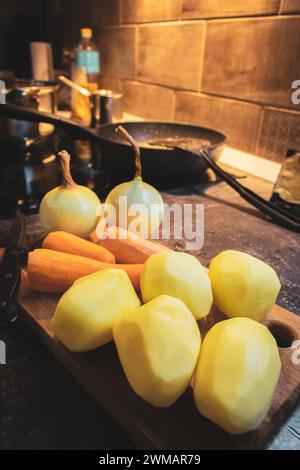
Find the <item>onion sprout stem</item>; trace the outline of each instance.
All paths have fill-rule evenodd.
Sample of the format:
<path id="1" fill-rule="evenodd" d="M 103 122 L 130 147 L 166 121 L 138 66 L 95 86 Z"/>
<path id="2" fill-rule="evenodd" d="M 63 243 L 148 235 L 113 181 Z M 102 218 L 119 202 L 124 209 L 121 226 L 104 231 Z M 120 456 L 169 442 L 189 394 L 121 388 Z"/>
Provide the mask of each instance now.
<path id="1" fill-rule="evenodd" d="M 140 149 L 136 142 L 131 135 L 127 132 L 123 126 L 119 126 L 114 130 L 121 135 L 129 142 L 133 149 L 135 154 L 135 164 L 136 170 L 134 179 L 135 178 L 141 178 L 142 172 L 141 160 L 140 153 Z"/>
<path id="2" fill-rule="evenodd" d="M 62 170 L 63 177 L 61 187 L 69 189 L 76 187 L 76 184 L 73 179 L 70 170 L 70 156 L 68 152 L 64 150 L 58 153 L 61 159 L 60 161 Z"/>

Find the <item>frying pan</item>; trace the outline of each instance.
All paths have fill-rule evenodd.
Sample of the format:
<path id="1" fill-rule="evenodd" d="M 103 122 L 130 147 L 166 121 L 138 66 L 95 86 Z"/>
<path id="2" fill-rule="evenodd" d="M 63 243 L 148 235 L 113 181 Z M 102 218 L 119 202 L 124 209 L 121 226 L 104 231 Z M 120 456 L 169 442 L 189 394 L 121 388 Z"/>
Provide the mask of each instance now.
<path id="1" fill-rule="evenodd" d="M 201 158 L 196 158 L 192 155 L 177 148 L 171 148 L 160 144 L 161 141 L 171 143 L 173 139 L 184 138 L 189 138 L 199 143 L 200 148 L 204 142 L 208 144 L 208 148 L 213 158 L 218 159 L 222 152 L 227 137 L 223 133 L 210 129 L 192 125 L 169 122 L 146 122 L 134 122 L 122 123 L 122 125 L 135 140 L 140 147 L 144 180 L 159 187 L 176 186 L 199 181 L 207 167 L 205 161 Z M 118 181 L 131 179 L 134 172 L 134 163 L 131 146 L 124 144 L 124 138 L 115 132 L 119 123 L 102 125 L 98 130 L 101 141 L 100 145 L 103 155 L 108 157 L 109 174 Z"/>
<path id="2" fill-rule="evenodd" d="M 143 179 L 159 187 L 166 186 L 182 185 L 185 183 L 199 180 L 208 166 L 247 201 L 276 222 L 292 230 L 300 232 L 300 221 L 298 217 L 262 198 L 249 189 L 242 185 L 220 167 L 216 162 L 227 139 L 226 135 L 218 131 L 191 125 L 167 122 L 131 122 L 122 124 L 137 142 L 140 147 L 143 170 Z M 49 114 L 23 108 L 15 105 L 6 104 L 0 106 L 0 115 L 12 118 L 40 122 L 50 123 L 62 128 L 77 138 L 96 139 L 99 144 L 103 159 L 108 167 L 112 185 L 129 180 L 134 176 L 134 161 L 131 147 L 114 131 L 120 124 L 107 124 L 100 127 L 96 130 L 84 127 L 73 121 Z"/>
<path id="3" fill-rule="evenodd" d="M 130 122 L 121 124 L 133 137 L 140 146 L 144 180 L 161 188 L 196 182 L 202 177 L 207 166 L 202 158 L 196 158 L 188 152 L 182 152 L 176 148 L 170 148 L 153 145 L 149 145 L 150 141 L 169 140 L 173 138 L 191 138 L 198 141 L 200 147 L 204 140 L 209 144 L 207 148 L 214 159 L 218 159 L 221 154 L 227 138 L 225 134 L 215 130 L 192 125 L 169 122 Z M 99 145 L 102 157 L 107 166 L 112 185 L 129 180 L 134 176 L 134 161 L 132 149 L 115 130 L 120 123 L 102 125 L 96 130 L 85 127 L 72 120 L 57 116 L 9 104 L 0 105 L 0 115 L 13 118 L 37 122 L 44 122 L 53 124 L 63 129 L 77 139 L 96 139 Z"/>

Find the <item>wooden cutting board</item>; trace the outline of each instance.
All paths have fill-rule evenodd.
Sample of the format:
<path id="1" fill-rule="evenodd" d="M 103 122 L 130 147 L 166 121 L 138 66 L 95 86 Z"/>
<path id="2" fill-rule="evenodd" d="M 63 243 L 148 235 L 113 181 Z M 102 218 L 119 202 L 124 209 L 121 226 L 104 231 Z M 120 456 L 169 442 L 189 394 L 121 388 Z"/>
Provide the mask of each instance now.
<path id="1" fill-rule="evenodd" d="M 193 402 L 191 387 L 173 406 L 164 409 L 151 406 L 138 397 L 130 387 L 120 365 L 114 344 L 111 343 L 89 353 L 73 353 L 67 350 L 55 337 L 50 327 L 50 321 L 59 297 L 55 295 L 37 293 L 25 289 L 20 297 L 19 303 L 25 313 L 24 318 L 33 331 L 53 354 L 78 381 L 83 387 L 137 445 L 143 449 L 256 449 L 263 448 L 266 441 L 287 416 L 300 398 L 300 365 L 292 363 L 292 356 L 295 350 L 290 347 L 279 348 L 282 364 L 282 370 L 277 390 L 267 417 L 256 431 L 239 436 L 231 436 L 200 415 Z M 279 306 L 275 306 L 265 321 L 282 346 L 290 346 L 294 340 L 300 339 L 300 318 Z M 202 339 L 212 324 L 225 318 L 221 313 L 214 309 L 206 319 L 201 320 L 199 324 Z"/>

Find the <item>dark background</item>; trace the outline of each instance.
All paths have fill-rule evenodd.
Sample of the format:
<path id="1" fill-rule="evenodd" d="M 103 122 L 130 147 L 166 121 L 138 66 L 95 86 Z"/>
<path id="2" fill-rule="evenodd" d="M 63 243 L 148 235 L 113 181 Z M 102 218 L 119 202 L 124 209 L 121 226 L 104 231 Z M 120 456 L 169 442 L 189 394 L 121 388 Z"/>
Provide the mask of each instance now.
<path id="1" fill-rule="evenodd" d="M 90 11 L 87 4 L 84 1 L 85 9 L 82 2 L 66 0 L 0 0 L 0 72 L 13 71 L 16 77 L 32 77 L 31 68 L 29 44 L 32 41 L 43 41 L 52 43 L 55 68 L 61 69 L 62 65 L 62 46 L 72 47 L 79 39 L 79 31 L 81 27 L 90 25 L 88 16 Z"/>
<path id="2" fill-rule="evenodd" d="M 14 0 L 4 1 L 0 0 L 1 9 L 0 24 L 0 70 L 5 71 L 9 70 L 14 71 L 17 76 L 24 77 L 31 77 L 31 71 L 29 49 L 29 41 L 43 41 L 49 39 L 49 31 L 47 27 L 45 19 L 47 16 L 47 12 L 49 5 L 48 1 L 43 2 L 36 0 Z"/>
<path id="3" fill-rule="evenodd" d="M 74 47 L 79 40 L 80 27 L 92 27 L 95 41 L 101 55 L 101 87 L 113 89 L 123 94 L 123 111 L 146 119 L 184 122 L 217 129 L 228 134 L 230 138 L 230 146 L 277 162 L 282 163 L 289 148 L 300 148 L 300 107 L 291 100 L 292 82 L 300 78 L 300 0 L 257 0 L 249 2 L 234 0 L 100 0 L 0 0 L 0 78 L 8 77 L 4 71 L 13 71 L 17 77 L 31 77 L 29 50 L 30 41 L 49 41 L 52 45 L 55 68 L 67 75 L 70 66 L 62 63 L 63 48 Z M 203 58 L 200 49 L 205 51 Z"/>

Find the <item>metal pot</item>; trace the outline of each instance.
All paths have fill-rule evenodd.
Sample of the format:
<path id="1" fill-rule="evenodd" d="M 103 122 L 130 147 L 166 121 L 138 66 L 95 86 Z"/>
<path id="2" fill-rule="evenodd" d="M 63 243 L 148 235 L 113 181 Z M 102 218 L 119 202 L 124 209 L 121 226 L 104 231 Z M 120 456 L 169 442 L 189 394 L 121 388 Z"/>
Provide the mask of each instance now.
<path id="1" fill-rule="evenodd" d="M 51 112 L 55 114 L 56 110 L 56 91 L 58 86 L 56 82 L 48 82 L 20 79 L 14 79 L 5 83 L 5 88 L 1 88 L 0 91 L 2 98 L 1 102 L 12 104 L 33 110 L 38 110 L 40 98 L 47 95 L 50 97 L 51 107 Z M 24 141 L 33 140 L 40 136 L 40 127 L 38 123 L 5 117 L 0 117 L 0 138 L 16 138 Z"/>
<path id="2" fill-rule="evenodd" d="M 92 92 L 73 81 L 62 75 L 57 78 L 74 91 L 90 99 L 88 112 L 91 111 L 90 128 L 96 128 L 101 125 L 120 121 L 123 115 L 122 110 L 122 94 L 118 92 L 107 89 L 99 89 Z"/>
<path id="3" fill-rule="evenodd" d="M 91 127 L 94 128 L 98 127 L 99 125 L 117 122 L 122 119 L 122 94 L 111 90 L 100 89 L 92 93 L 91 98 L 91 104 L 92 102 L 91 111 L 92 109 L 91 118 Z"/>

